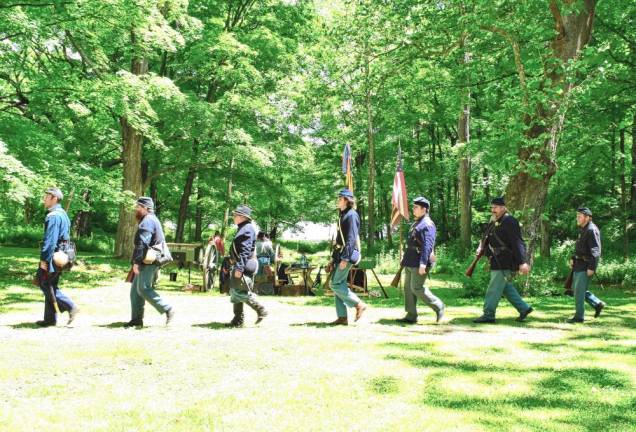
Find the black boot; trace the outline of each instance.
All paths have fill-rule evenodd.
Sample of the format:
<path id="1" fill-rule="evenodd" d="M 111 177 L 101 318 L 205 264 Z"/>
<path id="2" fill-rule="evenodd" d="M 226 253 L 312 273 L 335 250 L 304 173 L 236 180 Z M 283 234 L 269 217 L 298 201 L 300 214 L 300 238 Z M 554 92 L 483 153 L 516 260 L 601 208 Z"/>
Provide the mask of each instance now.
<path id="1" fill-rule="evenodd" d="M 135 319 L 130 319 L 132 320 L 128 322 L 123 325 L 124 328 L 137 327 L 143 327 L 143 320 L 142 318 L 139 318 Z"/>
<path id="2" fill-rule="evenodd" d="M 264 306 L 254 299 L 250 299 L 247 303 L 257 314 L 257 319 L 254 324 L 259 324 L 268 314 Z"/>
<path id="3" fill-rule="evenodd" d="M 234 327 L 243 327 L 244 323 L 243 303 L 234 303 L 233 306 L 234 317 L 227 326 Z"/>

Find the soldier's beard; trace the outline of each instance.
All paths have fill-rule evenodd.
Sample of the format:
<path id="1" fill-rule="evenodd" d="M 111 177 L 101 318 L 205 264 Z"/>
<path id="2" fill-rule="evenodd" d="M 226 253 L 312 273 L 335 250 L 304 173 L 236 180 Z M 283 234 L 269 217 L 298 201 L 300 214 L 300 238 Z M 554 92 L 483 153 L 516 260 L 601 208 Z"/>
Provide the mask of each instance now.
<path id="1" fill-rule="evenodd" d="M 136 210 L 135 215 L 137 221 L 141 221 L 141 220 L 144 216 L 144 214 L 139 211 L 137 211 Z"/>

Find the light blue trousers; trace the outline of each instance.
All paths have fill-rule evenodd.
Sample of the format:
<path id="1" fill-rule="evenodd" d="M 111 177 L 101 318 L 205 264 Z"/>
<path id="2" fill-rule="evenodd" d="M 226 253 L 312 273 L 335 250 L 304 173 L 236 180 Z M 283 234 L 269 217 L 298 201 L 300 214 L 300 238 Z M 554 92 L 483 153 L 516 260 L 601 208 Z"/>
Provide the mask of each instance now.
<path id="1" fill-rule="evenodd" d="M 575 314 L 574 318 L 582 320 L 584 319 L 584 306 L 586 301 L 591 307 L 595 308 L 602 302 L 595 295 L 588 290 L 590 282 L 590 279 L 587 275 L 587 271 L 573 272 L 573 287 L 575 302 Z"/>
<path id="2" fill-rule="evenodd" d="M 160 296 L 153 288 L 153 284 L 156 272 L 160 269 L 157 265 L 145 265 L 141 264 L 139 273 L 133 280 L 131 288 L 130 295 L 132 314 L 132 320 L 142 320 L 144 316 L 144 307 L 146 300 L 161 314 L 165 313 L 171 309 L 171 306 L 164 300 Z"/>
<path id="3" fill-rule="evenodd" d="M 512 272 L 509 270 L 493 270 L 489 273 L 491 274 L 490 282 L 485 296 L 484 313 L 485 317 L 494 319 L 497 307 L 502 295 L 513 305 L 520 314 L 528 310 L 530 306 L 524 302 L 516 289 L 509 280 Z"/>
<path id="4" fill-rule="evenodd" d="M 331 284 L 331 288 L 335 295 L 335 301 L 337 316 L 340 318 L 347 317 L 347 306 L 352 308 L 358 305 L 361 301 L 357 295 L 351 291 L 347 284 L 349 271 L 352 267 L 352 263 L 348 263 L 344 270 L 340 270 L 339 265 L 335 263 L 336 268 L 332 277 Z"/>
<path id="5" fill-rule="evenodd" d="M 406 319 L 416 320 L 418 315 L 417 312 L 417 300 L 419 299 L 436 312 L 438 312 L 445 307 L 444 306 L 443 302 L 431 292 L 429 288 L 425 286 L 426 275 L 419 275 L 419 267 L 404 267 L 404 274 L 405 272 L 404 281 L 405 311 L 407 312 Z"/>

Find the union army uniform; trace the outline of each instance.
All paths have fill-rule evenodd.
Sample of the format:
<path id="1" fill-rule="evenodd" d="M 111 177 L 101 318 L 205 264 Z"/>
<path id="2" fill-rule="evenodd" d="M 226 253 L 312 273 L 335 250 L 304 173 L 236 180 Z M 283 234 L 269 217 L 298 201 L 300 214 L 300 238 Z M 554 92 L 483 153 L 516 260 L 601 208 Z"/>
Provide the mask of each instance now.
<path id="1" fill-rule="evenodd" d="M 519 223 L 512 215 L 506 213 L 489 226 L 489 233 L 481 247 L 485 248 L 483 253 L 488 257 L 490 265 L 490 282 L 485 297 L 485 301 L 482 316 L 474 320 L 475 323 L 494 323 L 496 310 L 502 295 L 511 303 L 520 314 L 516 321 L 522 321 L 533 311 L 532 307 L 525 303 L 511 282 L 511 278 L 521 265 L 527 263 L 525 243 L 522 238 Z M 492 200 L 492 205 L 505 206 L 503 198 L 499 197 Z"/>
<path id="2" fill-rule="evenodd" d="M 427 275 L 434 263 L 432 256 L 436 238 L 436 227 L 427 213 L 411 225 L 408 235 L 406 249 L 403 256 L 401 264 L 404 268 L 405 275 L 404 280 L 404 292 L 406 316 L 398 321 L 411 324 L 417 322 L 417 300 L 419 299 L 429 306 L 436 314 L 436 321 L 439 322 L 443 316 L 445 307 L 442 301 L 431 292 L 429 288 L 424 285 Z M 414 200 L 413 204 L 429 209 L 431 204 L 423 196 Z M 419 270 L 421 265 L 426 266 L 426 274 L 420 275 Z"/>
<path id="3" fill-rule="evenodd" d="M 596 272 L 599 262 L 601 254 L 601 247 L 600 230 L 591 220 L 585 226 L 580 228 L 580 233 L 575 245 L 575 253 L 572 258 L 573 278 L 573 286 L 575 301 L 575 314 L 573 318 L 568 321 L 573 322 L 584 322 L 584 303 L 587 302 L 591 307 L 595 309 L 595 318 L 599 316 L 605 304 L 592 293 L 588 289 L 591 278 L 587 273 L 588 270 Z M 587 216 L 592 216 L 592 212 L 587 207 L 577 208 L 577 212 Z"/>
<path id="4" fill-rule="evenodd" d="M 230 254 L 232 265 L 230 271 L 230 294 L 233 305 L 234 316 L 229 325 L 235 327 L 241 327 L 244 323 L 244 317 L 243 304 L 245 303 L 257 312 L 256 324 L 260 323 L 268 314 L 264 306 L 260 304 L 256 295 L 253 291 L 254 285 L 254 275 L 258 269 L 258 263 L 255 252 L 255 248 L 256 232 L 251 221 L 251 209 L 246 206 L 239 206 L 232 214 L 242 216 L 248 219 L 238 224 L 238 230 L 233 240 L 231 247 Z M 235 275 L 236 270 L 242 274 L 238 279 Z"/>
<path id="5" fill-rule="evenodd" d="M 65 211 L 59 203 L 64 196 L 58 188 L 48 188 L 44 194 L 57 197 L 58 203 L 47 209 L 48 212 L 44 224 L 44 236 L 40 254 L 40 261 L 47 264 L 47 269 L 38 268 L 36 279 L 45 297 L 44 319 L 35 323 L 42 327 L 55 326 L 57 321 L 57 315 L 55 307 L 55 301 L 60 312 L 69 312 L 69 318 L 68 325 L 72 322 L 79 310 L 70 298 L 59 289 L 58 285 L 62 270 L 56 266 L 53 260 L 54 253 L 63 248 L 64 244 L 70 242 L 70 221 Z"/>
<path id="6" fill-rule="evenodd" d="M 154 212 L 154 203 L 150 197 L 140 197 L 136 204 L 147 209 L 148 213 L 139 221 L 138 228 L 135 235 L 132 265 L 137 264 L 140 272 L 133 277 L 130 293 L 131 309 L 131 321 L 125 324 L 126 327 L 143 326 L 144 311 L 145 301 L 149 302 L 160 314 L 166 314 L 166 325 L 170 323 L 174 315 L 173 307 L 155 291 L 153 287 L 159 267 L 157 264 L 145 264 L 144 259 L 150 247 L 164 243 L 165 239 L 161 224 Z"/>
<path id="7" fill-rule="evenodd" d="M 348 278 L 349 272 L 353 265 L 358 263 L 361 258 L 359 242 L 360 217 L 355 209 L 353 209 L 354 195 L 349 189 L 343 189 L 338 196 L 344 198 L 348 201 L 347 207 L 339 212 L 338 227 L 338 232 L 336 240 L 336 245 L 332 254 L 332 263 L 333 267 L 331 281 L 331 288 L 335 295 L 335 302 L 337 318 L 331 325 L 348 325 L 347 307 L 356 309 L 356 321 L 360 318 L 367 306 L 348 286 Z M 341 270 L 340 263 L 344 261 L 346 265 Z"/>

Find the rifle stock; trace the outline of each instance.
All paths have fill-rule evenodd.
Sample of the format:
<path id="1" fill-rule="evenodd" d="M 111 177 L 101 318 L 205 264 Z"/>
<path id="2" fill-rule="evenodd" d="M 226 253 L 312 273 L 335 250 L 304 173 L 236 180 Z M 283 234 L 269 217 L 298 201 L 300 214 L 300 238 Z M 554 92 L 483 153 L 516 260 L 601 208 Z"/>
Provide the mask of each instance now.
<path id="1" fill-rule="evenodd" d="M 483 253 L 478 253 L 475 257 L 465 272 L 466 277 L 472 277 L 473 274 L 477 264 L 478 264 L 479 260 L 483 257 Z"/>
<path id="2" fill-rule="evenodd" d="M 390 285 L 391 286 L 395 288 L 397 287 L 399 283 L 401 278 L 401 274 L 405 266 L 401 265 L 398 271 L 394 277 Z"/>
<path id="3" fill-rule="evenodd" d="M 573 270 L 572 268 L 564 284 L 564 286 L 565 290 L 564 295 L 573 296 L 572 283 L 573 285 Z"/>

